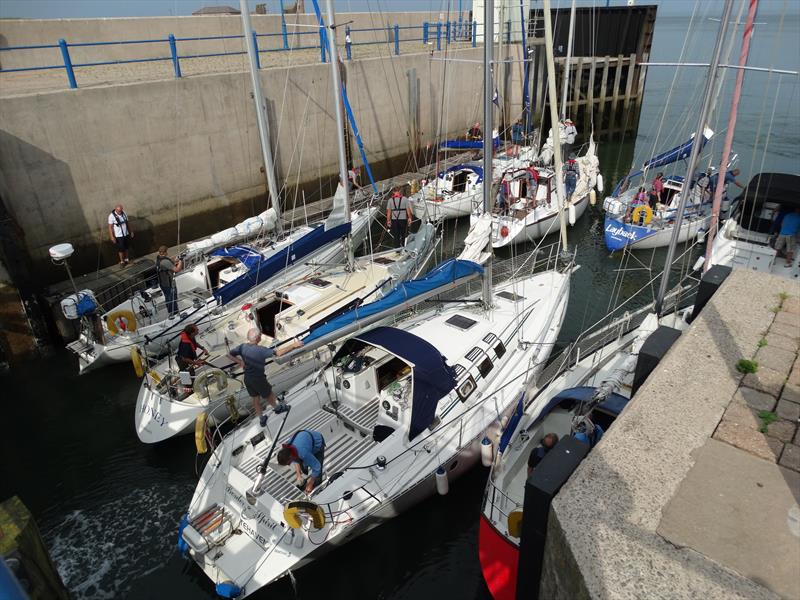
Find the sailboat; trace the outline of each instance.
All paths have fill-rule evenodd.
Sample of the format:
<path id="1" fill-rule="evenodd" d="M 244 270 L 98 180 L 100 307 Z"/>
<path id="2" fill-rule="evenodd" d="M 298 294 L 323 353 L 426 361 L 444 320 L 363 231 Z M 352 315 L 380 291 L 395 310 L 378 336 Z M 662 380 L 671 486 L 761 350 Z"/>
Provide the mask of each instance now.
<path id="1" fill-rule="evenodd" d="M 562 88 L 562 120 L 555 119 L 546 143 L 536 158 L 533 147 L 523 147 L 515 152 L 515 156 L 495 159 L 494 178 L 508 189 L 508 206 L 503 209 L 496 207 L 492 210 L 492 244 L 495 249 L 539 239 L 556 230 L 560 213 L 567 212 L 569 224 L 573 225 L 584 213 L 594 192 L 594 187 L 602 187 L 602 178 L 599 173 L 599 162 L 595 143 L 591 135 L 585 154 L 574 159 L 578 172 L 576 187 L 568 199 L 562 186 L 557 185 L 556 172 L 551 165 L 555 157 L 554 132 L 558 133 L 560 143 L 555 144 L 562 148 L 567 136 L 563 124 L 566 119 L 566 103 L 575 14 L 575 1 L 573 0 L 570 18 L 570 30 Z M 475 222 L 483 213 L 483 208 L 476 204 L 470 218 Z M 535 192 L 528 189 L 535 184 Z M 536 178 L 536 183 L 531 179 L 534 173 Z"/>
<path id="2" fill-rule="evenodd" d="M 672 294 L 668 294 L 669 274 L 680 235 L 689 184 L 687 177 L 682 181 L 680 202 L 655 303 L 633 313 L 617 317 L 613 311 L 600 326 L 588 330 L 553 363 L 553 369 L 541 378 L 538 389 L 532 381 L 520 387 L 517 408 L 501 433 L 491 441 L 497 444 L 497 452 L 487 463 L 491 468 L 484 495 L 479 528 L 479 556 L 485 580 L 495 600 L 513 600 L 520 591 L 516 589 L 523 518 L 531 519 L 534 515 L 523 515 L 525 486 L 540 485 L 551 465 L 563 459 L 567 452 L 575 452 L 575 439 L 583 449 L 594 447 L 623 410 L 660 359 L 697 314 L 699 309 L 679 310 L 681 301 L 692 288 L 681 282 Z M 731 13 L 732 0 L 726 0 L 697 125 L 697 132 L 702 132 L 707 118 L 719 63 L 719 53 Z M 702 144 L 698 137 L 688 150 L 688 173 L 693 173 L 698 161 Z M 545 0 L 545 20 L 549 27 L 549 0 Z M 713 276 L 724 278 L 724 272 Z"/>
<path id="3" fill-rule="evenodd" d="M 555 254 L 543 273 L 522 275 L 494 287 L 488 226 L 481 226 L 484 266 L 463 258 L 445 265 L 427 282 L 411 282 L 385 302 L 399 305 L 377 307 L 371 318 L 378 318 L 393 306 L 406 306 L 406 292 L 417 289 L 416 300 L 431 300 L 433 295 L 450 289 L 460 278 L 482 273 L 482 292 L 449 300 L 432 311 L 417 313 L 389 325 L 361 330 L 340 346 L 326 366 L 287 392 L 285 399 L 290 408 L 284 419 L 271 419 L 264 430 L 252 419 L 227 434 L 210 457 L 180 528 L 178 545 L 201 567 L 223 595 L 244 597 L 436 493 L 446 493 L 450 482 L 479 460 L 482 438 L 499 423 L 516 398 L 517 382 L 540 371 L 560 330 L 568 300 L 572 258 Z M 325 458 L 319 483 L 309 495 L 297 487 L 292 469 L 278 464 L 273 451 L 277 446 L 308 430 L 319 432 L 325 440 Z M 492 39 L 492 0 L 486 2 L 485 25 L 488 39 Z M 492 123 L 491 95 L 484 101 L 484 125 Z M 487 78 L 493 50 L 490 43 L 484 47 Z M 329 27 L 334 24 L 332 0 L 326 1 Z M 484 165 L 491 170 L 491 151 L 485 147 Z M 293 351 L 278 360 L 293 361 Z M 483 201 L 489 203 L 490 191 L 485 189 Z M 322 331 L 316 343 L 326 342 Z M 335 64 L 335 47 L 330 43 Z"/>
<path id="4" fill-rule="evenodd" d="M 187 268 L 176 274 L 174 284 L 177 291 L 177 314 L 170 315 L 163 293 L 158 286 L 134 292 L 109 310 L 100 308 L 93 299 L 91 311 L 78 306 L 81 294 L 77 293 L 62 301 L 62 310 L 68 319 L 81 319 L 79 338 L 67 346 L 78 357 L 80 374 L 112 363 L 133 360 L 135 367 L 140 360 L 138 347 L 144 347 L 147 355 L 158 356 L 170 351 L 170 345 L 188 324 L 196 324 L 201 331 L 211 326 L 231 307 L 244 302 L 247 294 L 259 295 L 259 289 L 279 274 L 291 279 L 298 279 L 314 270 L 316 265 L 338 263 L 346 256 L 345 247 L 358 248 L 366 239 L 372 219 L 379 210 L 372 205 L 345 215 L 336 210 L 323 222 L 299 227 L 285 235 L 282 234 L 279 199 L 269 141 L 268 122 L 255 61 L 249 14 L 241 12 L 248 52 L 260 140 L 272 205 L 271 209 L 240 224 L 234 231 L 226 230 L 192 245 L 187 252 Z M 205 248 L 261 228 L 265 223 L 273 226 L 275 236 L 249 245 L 218 248 L 205 253 Z"/>

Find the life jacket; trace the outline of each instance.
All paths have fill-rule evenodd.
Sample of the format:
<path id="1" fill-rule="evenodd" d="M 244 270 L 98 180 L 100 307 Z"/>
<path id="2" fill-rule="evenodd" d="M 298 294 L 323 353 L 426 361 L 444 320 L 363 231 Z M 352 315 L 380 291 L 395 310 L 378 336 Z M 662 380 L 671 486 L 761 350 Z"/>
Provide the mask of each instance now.
<path id="1" fill-rule="evenodd" d="M 186 332 L 182 332 L 179 339 L 181 343 L 185 343 L 189 345 L 194 353 L 196 353 L 197 345 Z"/>
<path id="2" fill-rule="evenodd" d="M 390 205 L 391 217 L 392 220 L 402 220 L 406 211 L 401 205 L 402 195 L 398 193 L 399 194 L 393 194 L 389 201 Z"/>
<path id="3" fill-rule="evenodd" d="M 121 232 L 123 232 L 123 237 L 127 237 L 129 235 L 128 224 L 128 219 L 126 214 L 123 210 L 120 216 L 113 209 L 110 214 L 114 219 Z"/>

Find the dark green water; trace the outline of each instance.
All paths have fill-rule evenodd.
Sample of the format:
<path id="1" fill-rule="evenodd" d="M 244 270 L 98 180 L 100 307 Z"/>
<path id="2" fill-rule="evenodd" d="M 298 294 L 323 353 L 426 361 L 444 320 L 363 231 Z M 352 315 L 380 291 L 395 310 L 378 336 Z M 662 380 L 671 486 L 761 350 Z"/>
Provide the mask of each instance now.
<path id="1" fill-rule="evenodd" d="M 0 498 L 17 493 L 33 512 L 66 584 L 77 598 L 214 598 L 213 586 L 197 568 L 174 552 L 178 523 L 189 502 L 196 482 L 194 443 L 188 436 L 154 447 L 140 444 L 133 428 L 133 411 L 139 383 L 126 363 L 78 378 L 76 362 L 63 350 L 51 357 L 17 367 L 3 382 L 6 431 L 0 442 L 4 458 L 0 470 Z M 452 486 L 447 497 L 435 497 L 296 573 L 295 584 L 286 579 L 256 594 L 253 598 L 488 599 L 477 557 L 477 522 L 486 469 L 478 468 Z M 663 251 L 637 253 L 625 265 L 630 270 L 618 287 L 620 257 L 610 257 L 603 244 L 602 217 L 598 209 L 590 209 L 570 232 L 570 244 L 577 244 L 579 269 L 573 276 L 570 304 L 560 338 L 565 343 L 607 312 L 610 303 L 621 301 L 644 285 L 663 263 Z M 776 85 L 776 77 L 763 74 L 747 80 L 736 138 L 743 183 L 760 170 L 799 172 L 800 112 L 796 79 Z M 599 148 L 607 191 L 632 164 L 686 139 L 695 122 L 690 103 L 697 101 L 698 71 L 681 71 L 670 94 L 674 73 L 651 67 L 637 145 L 604 142 Z M 800 63 L 800 19 L 766 14 L 759 17 L 768 24 L 757 29 L 752 64 L 796 69 Z M 689 18 L 658 19 L 651 59 L 668 61 L 679 58 Z M 701 8 L 683 60 L 705 60 L 717 26 Z M 721 116 L 713 122 L 722 131 L 727 115 L 730 77 L 720 97 Z M 445 246 L 466 232 L 467 222 L 447 224 Z M 632 307 L 649 302 L 653 290 L 648 288 Z M 721 141 L 710 149 L 718 155 Z"/>

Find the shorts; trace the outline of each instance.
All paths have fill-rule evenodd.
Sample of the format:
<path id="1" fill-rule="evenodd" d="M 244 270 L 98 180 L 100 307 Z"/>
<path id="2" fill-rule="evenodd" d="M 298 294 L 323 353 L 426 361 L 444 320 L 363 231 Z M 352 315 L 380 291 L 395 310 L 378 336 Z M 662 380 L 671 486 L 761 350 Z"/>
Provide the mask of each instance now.
<path id="1" fill-rule="evenodd" d="M 245 377 L 243 382 L 248 393 L 251 397 L 256 397 L 269 398 L 272 393 L 272 388 L 266 377 L 250 377 L 252 378 Z"/>
<path id="2" fill-rule="evenodd" d="M 795 236 L 791 235 L 778 235 L 775 244 L 774 249 L 779 252 L 785 248 L 785 252 L 788 254 L 793 252 L 794 247 L 795 243 Z"/>
<path id="3" fill-rule="evenodd" d="M 115 241 L 118 251 L 127 251 L 129 247 L 129 236 L 122 237 L 116 237 Z"/>

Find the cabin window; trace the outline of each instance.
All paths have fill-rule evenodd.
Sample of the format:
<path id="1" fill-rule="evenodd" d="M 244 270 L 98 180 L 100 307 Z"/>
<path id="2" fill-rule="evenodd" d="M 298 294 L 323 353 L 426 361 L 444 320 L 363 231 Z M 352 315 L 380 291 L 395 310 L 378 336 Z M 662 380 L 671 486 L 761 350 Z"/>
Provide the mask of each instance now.
<path id="1" fill-rule="evenodd" d="M 258 325 L 263 335 L 275 338 L 275 324 L 277 315 L 284 310 L 294 305 L 286 300 L 279 299 L 271 302 L 257 309 L 256 314 Z"/>
<path id="2" fill-rule="evenodd" d="M 506 299 L 515 302 L 526 299 L 524 297 L 509 291 L 503 291 L 496 294 L 498 297 Z"/>
<path id="3" fill-rule="evenodd" d="M 478 370 L 481 376 L 481 377 L 485 378 L 488 374 L 493 368 L 493 364 L 491 360 L 487 357 L 484 361 L 482 361 L 478 367 Z"/>
<path id="4" fill-rule="evenodd" d="M 466 380 L 457 387 L 457 393 L 462 402 L 466 401 L 470 395 L 474 392 L 477 386 L 475 381 L 473 377 L 469 375 Z"/>
<path id="5" fill-rule="evenodd" d="M 460 364 L 456 364 L 453 368 L 456 380 L 457 379 L 459 379 L 466 369 L 461 365 Z"/>
<path id="6" fill-rule="evenodd" d="M 474 326 L 477 322 L 476 320 L 466 317 L 462 315 L 454 315 L 446 320 L 445 323 L 452 326 L 462 330 L 466 330 Z"/>
<path id="7" fill-rule="evenodd" d="M 490 333 L 485 336 L 484 335 L 483 341 L 488 345 L 490 345 L 499 338 L 493 333 Z"/>
<path id="8" fill-rule="evenodd" d="M 307 281 L 311 285 L 320 288 L 325 288 L 331 285 L 331 282 L 320 278 L 314 278 Z"/>
<path id="9" fill-rule="evenodd" d="M 497 359 L 499 359 L 506 353 L 506 349 L 503 343 L 502 342 L 498 342 L 498 343 L 495 347 L 495 352 Z"/>

